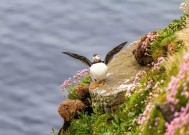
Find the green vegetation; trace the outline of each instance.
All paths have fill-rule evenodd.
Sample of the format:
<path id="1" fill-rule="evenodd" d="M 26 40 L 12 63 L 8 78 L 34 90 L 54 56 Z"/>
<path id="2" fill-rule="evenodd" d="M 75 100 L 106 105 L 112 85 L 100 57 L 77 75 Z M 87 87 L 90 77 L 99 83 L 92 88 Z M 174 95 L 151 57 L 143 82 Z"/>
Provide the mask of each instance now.
<path id="1" fill-rule="evenodd" d="M 117 113 L 102 113 L 102 111 L 98 111 L 97 108 L 93 108 L 93 113 L 90 115 L 83 113 L 80 114 L 79 119 L 72 120 L 71 124 L 67 132 L 62 133 L 62 135 L 139 135 L 160 135 L 164 134 L 168 135 L 173 133 L 174 134 L 189 134 L 189 65 L 189 42 L 188 38 L 189 32 L 188 28 L 185 28 L 189 26 L 188 19 L 188 9 L 184 16 L 181 17 L 180 20 L 175 20 L 164 29 L 155 31 L 155 32 L 149 34 L 147 38 L 151 38 L 154 40 L 145 41 L 144 46 L 148 52 L 147 54 L 152 57 L 154 62 L 148 66 L 152 67 L 147 71 L 144 71 L 140 78 L 136 75 L 138 81 L 135 85 L 135 91 L 130 91 L 129 96 L 126 96 L 125 102 L 122 106 Z M 173 104 L 172 110 L 175 116 L 168 125 L 163 115 L 163 113 L 155 106 L 158 104 L 165 103 L 166 102 Z M 75 89 L 70 89 L 70 93 L 69 98 L 74 99 L 80 97 L 75 93 Z M 90 82 L 89 77 L 86 77 L 80 85 L 84 85 Z M 174 111 L 176 107 L 180 107 L 179 112 Z M 52 135 L 56 134 L 54 130 Z"/>
<path id="2" fill-rule="evenodd" d="M 84 93 L 87 88 L 88 90 L 88 86 L 91 80 L 90 81 L 89 70 L 87 69 L 83 69 L 82 71 L 78 71 L 78 73 L 77 74 L 72 77 L 74 78 L 69 78 L 69 79 L 64 81 L 62 85 L 59 87 L 63 90 L 65 90 L 65 88 L 68 92 L 68 98 L 71 99 L 81 99 L 81 97 L 83 93 L 83 91 Z"/>
<path id="3" fill-rule="evenodd" d="M 82 78 L 84 79 L 79 83 L 74 86 L 75 87 L 70 87 L 68 90 L 68 99 L 81 99 L 82 95 L 82 93 L 83 93 L 81 89 L 78 88 L 83 87 L 87 87 L 89 86 L 85 86 L 89 84 L 91 80 L 90 79 L 89 75 L 86 76 Z"/>
<path id="4" fill-rule="evenodd" d="M 181 30 L 185 27 L 186 23 L 186 16 L 183 16 L 179 19 L 181 20 L 175 20 L 164 29 L 157 30 L 156 32 L 158 36 L 157 37 L 150 46 L 150 50 L 149 55 L 150 53 L 154 61 L 157 61 L 158 58 L 164 56 L 165 56 L 170 53 L 173 54 L 173 53 L 178 51 L 182 44 L 182 41 L 176 39 L 176 32 Z"/>

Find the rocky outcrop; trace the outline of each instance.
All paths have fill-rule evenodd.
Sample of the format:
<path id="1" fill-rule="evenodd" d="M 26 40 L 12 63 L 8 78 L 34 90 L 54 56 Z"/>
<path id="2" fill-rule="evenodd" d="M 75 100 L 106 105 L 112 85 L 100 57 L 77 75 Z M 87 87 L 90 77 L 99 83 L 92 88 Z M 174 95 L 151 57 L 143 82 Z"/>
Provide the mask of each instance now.
<path id="1" fill-rule="evenodd" d="M 101 107 L 107 112 L 111 111 L 112 112 L 116 112 L 116 111 L 121 104 L 125 101 L 125 95 L 126 93 L 133 85 L 132 81 L 135 76 L 138 72 L 138 71 L 146 69 L 148 67 L 143 67 L 139 64 L 137 62 L 132 52 L 137 48 L 140 41 L 140 40 L 134 42 L 129 45 L 116 55 L 112 61 L 108 64 L 108 73 L 105 81 L 105 85 L 103 87 L 94 89 L 89 89 L 91 96 L 92 101 L 92 105 L 96 107 Z"/>
<path id="2" fill-rule="evenodd" d="M 156 103 L 156 108 L 161 112 L 163 117 L 165 120 L 166 121 L 170 123 L 175 117 L 175 112 L 180 112 L 180 107 L 178 107 L 168 102 L 163 103 L 157 104 Z"/>
<path id="3" fill-rule="evenodd" d="M 112 112 L 116 113 L 117 112 L 119 107 L 125 100 L 125 95 L 133 86 L 133 79 L 138 72 L 138 71 L 146 69 L 148 67 L 143 67 L 136 61 L 135 57 L 132 52 L 137 49 L 140 40 L 134 42 L 129 45 L 124 49 L 117 54 L 114 58 L 108 65 L 108 73 L 105 81 L 105 85 L 103 87 L 94 89 L 89 89 L 89 84 L 83 85 L 79 85 L 74 88 L 76 93 L 80 94 L 79 99 L 75 100 L 68 99 L 63 101 L 59 104 L 58 111 L 60 115 L 64 120 L 64 123 L 62 127 L 59 132 L 60 134 L 62 130 L 63 131 L 66 131 L 70 125 L 70 121 L 74 118 L 77 118 L 78 114 L 78 112 L 83 111 L 88 112 L 89 115 L 93 110 L 92 107 L 100 107 L 101 108 L 106 112 Z M 91 100 L 92 102 L 92 106 L 91 105 Z"/>

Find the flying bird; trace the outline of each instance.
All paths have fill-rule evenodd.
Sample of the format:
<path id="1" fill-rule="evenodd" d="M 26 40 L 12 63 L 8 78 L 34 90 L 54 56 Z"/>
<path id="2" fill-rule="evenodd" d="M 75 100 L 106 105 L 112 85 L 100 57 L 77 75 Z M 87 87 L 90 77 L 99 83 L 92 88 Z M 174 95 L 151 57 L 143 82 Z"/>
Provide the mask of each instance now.
<path id="1" fill-rule="evenodd" d="M 107 74 L 108 69 L 107 64 L 112 60 L 114 55 L 118 53 L 126 44 L 128 42 L 124 42 L 114 48 L 110 51 L 107 54 L 104 60 L 105 61 L 102 61 L 98 54 L 94 54 L 92 58 L 93 60 L 92 62 L 84 56 L 78 54 L 67 52 L 61 52 L 72 57 L 79 60 L 86 65 L 90 67 L 89 69 L 91 78 L 92 78 L 93 84 L 90 88 L 93 89 L 97 87 L 102 87 L 104 82 L 103 82 Z"/>

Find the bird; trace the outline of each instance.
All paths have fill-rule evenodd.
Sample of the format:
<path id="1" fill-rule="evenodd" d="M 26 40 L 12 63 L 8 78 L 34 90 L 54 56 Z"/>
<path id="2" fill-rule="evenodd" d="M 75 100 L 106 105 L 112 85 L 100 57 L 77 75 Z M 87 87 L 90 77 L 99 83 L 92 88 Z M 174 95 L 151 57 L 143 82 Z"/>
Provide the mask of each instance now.
<path id="1" fill-rule="evenodd" d="M 92 62 L 87 58 L 84 56 L 77 54 L 69 52 L 61 52 L 71 57 L 79 60 L 86 65 L 90 67 L 89 70 L 90 76 L 92 80 L 93 84 L 93 85 L 89 88 L 94 89 L 97 87 L 102 87 L 104 85 L 104 81 L 106 77 L 108 69 L 107 64 L 113 59 L 114 55 L 118 53 L 118 52 L 122 50 L 122 49 L 126 44 L 128 42 L 124 42 L 120 44 L 107 53 L 103 62 L 98 54 L 94 54 L 92 58 L 93 61 Z"/>

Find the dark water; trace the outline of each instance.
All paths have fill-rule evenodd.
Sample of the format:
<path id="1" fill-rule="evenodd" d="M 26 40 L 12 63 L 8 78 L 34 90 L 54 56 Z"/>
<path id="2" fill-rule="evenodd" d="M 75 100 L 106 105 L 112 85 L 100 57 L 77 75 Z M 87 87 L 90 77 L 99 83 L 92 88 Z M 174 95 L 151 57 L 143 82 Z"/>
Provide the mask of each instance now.
<path id="1" fill-rule="evenodd" d="M 62 125 L 62 121 L 57 112 L 57 106 L 64 98 L 65 93 L 61 92 L 59 85 L 66 79 L 78 71 L 86 67 L 80 63 L 60 53 L 63 51 L 70 51 L 82 54 L 88 57 L 95 53 L 99 53 L 103 57 L 112 48 L 116 45 L 126 40 L 130 42 L 136 39 L 141 35 L 159 28 L 163 28 L 174 19 L 178 18 L 182 14 L 179 10 L 180 1 L 171 0 L 167 1 L 163 0 L 153 0 L 149 1 L 141 0 L 81 0 L 83 1 L 75 0 L 1 0 L 0 3 L 0 135 L 46 135 L 50 134 L 52 128 L 58 129 Z"/>

